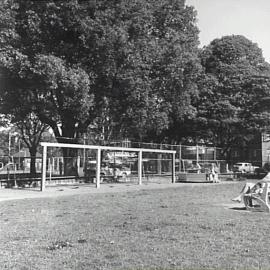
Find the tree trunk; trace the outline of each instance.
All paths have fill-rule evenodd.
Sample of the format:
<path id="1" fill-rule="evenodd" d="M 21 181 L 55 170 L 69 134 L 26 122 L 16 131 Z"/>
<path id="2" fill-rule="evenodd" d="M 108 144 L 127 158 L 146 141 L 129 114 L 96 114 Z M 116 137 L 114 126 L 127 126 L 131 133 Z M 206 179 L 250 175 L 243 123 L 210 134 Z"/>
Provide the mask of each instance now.
<path id="1" fill-rule="evenodd" d="M 31 177 L 35 177 L 36 175 L 36 158 L 37 146 L 33 146 L 29 149 L 30 155 L 30 175 Z"/>
<path id="2" fill-rule="evenodd" d="M 69 176 L 78 175 L 77 171 L 77 163 L 78 149 L 70 148 L 62 148 L 63 158 L 64 163 L 63 166 L 64 171 L 64 175 Z M 62 126 L 62 136 L 57 138 L 58 143 L 78 143 L 77 132 L 76 134 L 76 129 L 72 123 L 73 122 L 68 122 L 70 123 L 63 123 Z"/>
<path id="3" fill-rule="evenodd" d="M 64 175 L 69 175 L 69 176 L 73 175 L 77 176 L 77 161 L 78 149 L 64 148 L 62 150 L 63 154 L 64 164 Z"/>

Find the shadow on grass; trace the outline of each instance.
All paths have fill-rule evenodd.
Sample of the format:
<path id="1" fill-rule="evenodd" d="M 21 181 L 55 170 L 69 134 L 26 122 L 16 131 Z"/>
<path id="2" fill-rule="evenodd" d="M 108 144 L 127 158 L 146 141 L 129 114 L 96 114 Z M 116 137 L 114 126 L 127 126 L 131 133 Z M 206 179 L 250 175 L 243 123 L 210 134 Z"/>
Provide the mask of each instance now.
<path id="1" fill-rule="evenodd" d="M 10 190 L 10 191 L 14 190 L 19 191 L 34 191 L 38 192 L 42 191 L 40 189 L 40 187 L 14 187 L 10 188 L 5 188 L 6 190 Z"/>
<path id="2" fill-rule="evenodd" d="M 246 211 L 246 207 L 233 207 L 229 208 L 230 210 L 241 211 Z"/>

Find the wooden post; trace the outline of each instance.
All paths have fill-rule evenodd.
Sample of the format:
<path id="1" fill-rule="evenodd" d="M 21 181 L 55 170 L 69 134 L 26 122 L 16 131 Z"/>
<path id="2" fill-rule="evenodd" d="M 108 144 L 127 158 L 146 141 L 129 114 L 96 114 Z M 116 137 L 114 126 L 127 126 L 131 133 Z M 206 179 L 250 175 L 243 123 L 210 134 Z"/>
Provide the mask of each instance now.
<path id="1" fill-rule="evenodd" d="M 44 191 L 45 189 L 46 177 L 46 173 L 47 157 L 47 147 L 45 144 L 43 147 L 42 167 L 42 171 L 41 186 L 41 191 Z"/>
<path id="2" fill-rule="evenodd" d="M 101 162 L 101 148 L 99 148 L 97 149 L 96 158 L 96 188 L 100 188 L 100 178 Z"/>
<path id="3" fill-rule="evenodd" d="M 138 154 L 138 184 L 141 185 L 142 183 L 142 151 L 139 151 Z"/>
<path id="4" fill-rule="evenodd" d="M 173 153 L 172 156 L 172 183 L 175 183 L 176 179 L 175 172 L 175 153 Z"/>

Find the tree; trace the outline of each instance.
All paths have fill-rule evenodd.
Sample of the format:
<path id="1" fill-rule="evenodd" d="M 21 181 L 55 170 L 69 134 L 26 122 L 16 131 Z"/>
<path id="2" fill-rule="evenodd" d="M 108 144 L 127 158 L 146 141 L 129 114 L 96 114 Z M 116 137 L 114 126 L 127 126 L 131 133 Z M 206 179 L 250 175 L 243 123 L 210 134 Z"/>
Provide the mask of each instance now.
<path id="1" fill-rule="evenodd" d="M 200 55 L 203 68 L 205 72 L 201 77 L 198 83 L 201 90 L 199 97 L 194 104 L 197 107 L 198 113 L 195 124 L 201 132 L 194 135 L 198 138 L 202 138 L 226 149 L 233 146 L 244 146 L 253 136 L 253 135 L 269 125 L 269 114 L 261 110 L 258 102 L 270 94 L 270 66 L 263 58 L 261 49 L 255 43 L 242 36 L 235 35 L 213 40 L 208 46 L 203 48 Z"/>
<path id="2" fill-rule="evenodd" d="M 196 14 L 193 9 L 184 5 L 184 1 L 163 1 L 162 4 L 158 3 L 153 13 L 153 19 L 154 23 L 151 32 L 155 39 L 151 44 L 148 54 L 151 53 L 153 60 L 150 71 L 150 93 L 152 93 L 152 98 L 147 97 L 142 100 L 151 100 L 145 107 L 148 111 L 145 115 L 144 120 L 155 116 L 155 121 L 149 122 L 150 126 L 146 129 L 147 131 L 148 139 L 162 142 L 166 140 L 170 142 L 179 141 L 177 136 L 171 131 L 182 124 L 183 120 L 187 117 L 193 117 L 195 109 L 191 104 L 192 97 L 197 94 L 197 90 L 196 79 L 200 71 L 200 64 L 198 60 L 198 30 L 195 24 L 196 18 Z M 147 119 L 145 124 L 141 119 L 134 119 L 138 122 L 143 124 L 139 132 L 143 134 L 143 130 L 147 125 Z M 139 108 L 141 112 L 145 111 Z"/>
<path id="3" fill-rule="evenodd" d="M 20 133 L 22 139 L 26 146 L 28 147 L 30 155 L 30 175 L 35 177 L 36 173 L 36 156 L 37 150 L 41 140 L 43 134 L 48 128 L 48 126 L 40 122 L 40 121 L 37 116 L 33 113 L 29 113 L 29 114 L 19 120 L 17 120 L 16 125 Z"/>
<path id="4" fill-rule="evenodd" d="M 27 115 L 28 110 L 36 115 L 42 123 L 51 127 L 58 141 L 76 143 L 89 126 L 95 127 L 96 131 L 107 140 L 119 137 L 128 137 L 132 139 L 145 140 L 162 139 L 162 132 L 188 115 L 193 115 L 194 110 L 190 102 L 192 95 L 196 94 L 196 85 L 194 81 L 199 71 L 199 63 L 197 55 L 198 39 L 198 30 L 195 24 L 196 14 L 192 8 L 186 6 L 184 0 L 171 0 L 145 1 L 141 0 L 61 1 L 40 1 L 37 6 L 35 1 L 6 0 L 10 5 L 8 9 L 11 15 L 5 20 L 5 30 L 1 32 L 3 44 L 0 54 L 0 63 L 2 79 L 0 112 L 7 114 L 18 114 Z M 65 157 L 77 155 L 74 151 L 66 148 L 62 150 Z M 8 39 L 3 35 L 6 30 L 12 32 Z"/>
<path id="5" fill-rule="evenodd" d="M 30 105 L 41 121 L 51 126 L 60 142 L 65 137 L 77 139 L 80 133 L 84 132 L 90 123 L 96 122 L 101 113 L 107 120 L 106 124 L 123 134 L 131 135 L 137 130 L 135 137 L 141 137 L 152 131 L 158 132 L 168 127 L 174 112 L 182 117 L 190 103 L 190 93 L 196 89 L 192 79 L 196 74 L 198 62 L 196 58 L 198 39 L 198 31 L 195 25 L 195 11 L 190 7 L 185 6 L 185 1 L 173 1 L 163 0 L 146 2 L 141 0 L 117 1 L 41 1 L 38 5 L 33 1 L 14 1 L 11 11 L 15 14 L 16 23 L 13 27 L 13 39 L 5 44 L 1 59 L 1 64 L 7 77 L 13 79 L 7 83 L 9 89 L 3 92 L 3 106 L 6 112 L 14 102 Z M 14 101 L 15 92 L 19 99 Z"/>

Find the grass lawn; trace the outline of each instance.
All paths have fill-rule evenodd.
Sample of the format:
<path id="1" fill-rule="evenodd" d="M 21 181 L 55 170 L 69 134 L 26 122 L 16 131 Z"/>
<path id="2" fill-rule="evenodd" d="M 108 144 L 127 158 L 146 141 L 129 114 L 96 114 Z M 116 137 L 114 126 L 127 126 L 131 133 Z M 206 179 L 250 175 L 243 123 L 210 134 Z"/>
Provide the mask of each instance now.
<path id="1" fill-rule="evenodd" d="M 29 199 L 13 201 L 0 202 L 0 269 L 74 269 L 78 270 L 83 269 L 270 269 L 270 238 L 268 234 L 270 226 L 270 215 L 266 213 L 255 213 L 245 211 L 240 204 L 238 209 L 230 208 L 231 198 L 237 194 L 244 183 L 228 183 L 224 184 L 213 184 L 197 185 L 175 184 L 176 188 L 149 190 L 122 193 L 90 194 L 44 199 Z"/>

